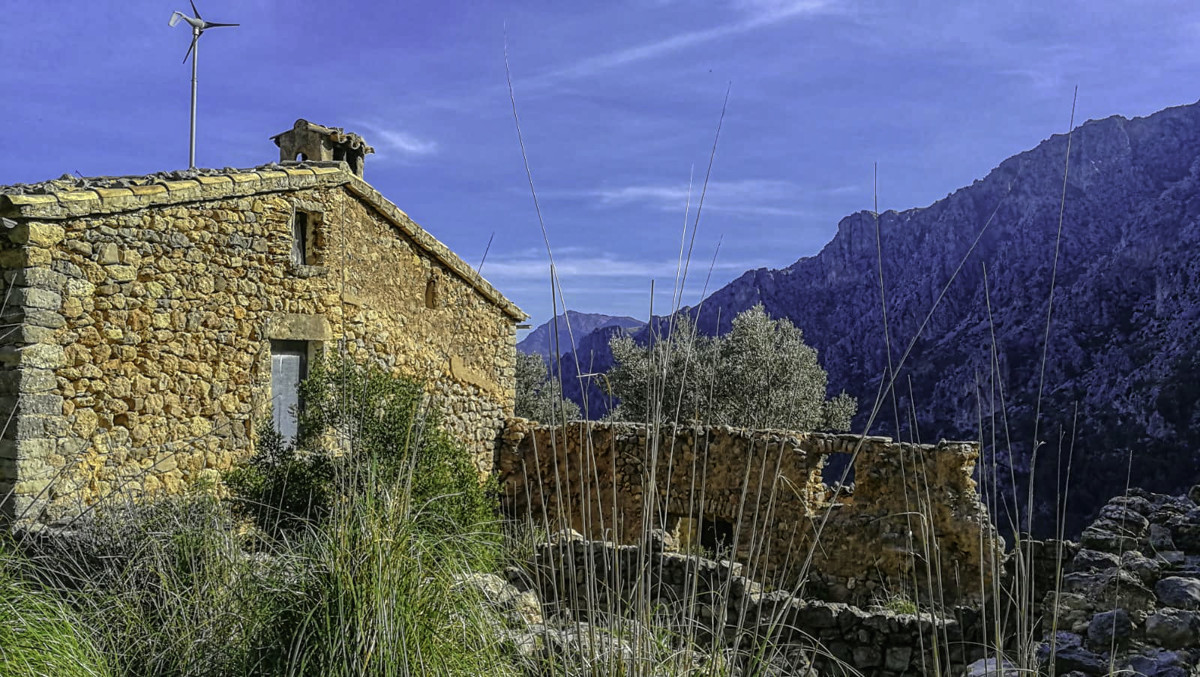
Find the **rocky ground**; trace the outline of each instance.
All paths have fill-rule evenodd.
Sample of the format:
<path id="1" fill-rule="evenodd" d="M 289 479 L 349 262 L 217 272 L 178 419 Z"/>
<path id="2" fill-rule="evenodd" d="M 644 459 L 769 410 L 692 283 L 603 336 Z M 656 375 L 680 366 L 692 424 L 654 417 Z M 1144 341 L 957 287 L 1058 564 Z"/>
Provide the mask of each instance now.
<path id="1" fill-rule="evenodd" d="M 1057 607 L 1059 631 L 1042 643 L 1040 653 L 1048 666 L 1052 661 L 1057 674 L 1107 675 L 1112 672 L 1177 677 L 1200 674 L 1200 484 L 1182 498 L 1134 490 L 1110 500 L 1102 509 L 1098 519 L 1084 530 L 1062 577 L 1061 590 L 1047 593 L 1042 609 L 1048 619 Z"/>
<path id="2" fill-rule="evenodd" d="M 670 538 L 657 531 L 644 549 L 585 539 L 566 531 L 540 546 L 527 566 L 511 567 L 504 575 L 478 574 L 462 579 L 508 617 L 507 639 L 533 675 L 588 675 L 615 669 L 624 674 L 663 675 L 800 675 L 855 674 L 886 676 L 924 674 L 1019 677 L 1032 671 L 987 657 L 972 638 L 979 632 L 979 615 L 961 608 L 942 618 L 805 599 L 788 591 L 769 591 L 741 576 L 739 564 L 673 552 Z M 1041 605 L 1041 640 L 1035 651 L 1038 674 L 1083 676 L 1119 674 L 1153 677 L 1200 676 L 1200 492 L 1198 485 L 1186 496 L 1168 496 L 1134 489 L 1109 501 L 1079 541 L 1047 544 L 1062 553 L 1063 573 L 1051 583 Z M 929 649 L 934 633 L 945 642 L 937 653 Z"/>

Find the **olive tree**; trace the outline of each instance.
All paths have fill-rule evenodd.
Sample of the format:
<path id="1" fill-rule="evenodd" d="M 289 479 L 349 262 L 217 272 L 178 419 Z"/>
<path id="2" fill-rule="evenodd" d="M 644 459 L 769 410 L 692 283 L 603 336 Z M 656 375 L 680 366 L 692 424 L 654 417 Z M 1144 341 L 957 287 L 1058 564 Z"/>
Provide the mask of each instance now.
<path id="1" fill-rule="evenodd" d="M 772 319 L 759 304 L 736 316 L 728 333 L 713 339 L 698 334 L 690 320 L 678 320 L 670 335 L 643 348 L 628 337 L 616 337 L 610 342 L 615 363 L 608 376 L 614 396 L 621 400 L 609 418 L 639 421 L 699 420 L 710 424 L 795 430 L 848 430 L 857 405 L 855 399 L 843 393 L 826 400 L 827 374 L 819 364 L 817 351 L 803 342 L 803 333 L 786 318 Z"/>
<path id="2" fill-rule="evenodd" d="M 561 386 L 558 380 L 552 377 L 545 361 L 540 354 L 526 354 L 518 351 L 516 366 L 516 394 L 514 412 L 516 416 L 550 424 L 578 419 L 582 416 L 578 405 L 571 401 L 563 398 Z"/>

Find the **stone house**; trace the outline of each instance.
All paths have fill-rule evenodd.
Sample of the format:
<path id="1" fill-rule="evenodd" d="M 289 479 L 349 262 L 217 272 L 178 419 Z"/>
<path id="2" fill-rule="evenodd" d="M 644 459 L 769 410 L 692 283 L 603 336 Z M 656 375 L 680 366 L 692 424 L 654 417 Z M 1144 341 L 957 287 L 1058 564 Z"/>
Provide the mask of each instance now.
<path id="1" fill-rule="evenodd" d="M 178 491 L 200 477 L 228 469 L 253 451 L 256 427 L 272 411 L 274 425 L 287 435 L 295 432 L 296 385 L 317 353 L 332 349 L 423 380 L 445 413 L 447 428 L 467 445 L 482 473 L 490 471 L 499 434 L 513 408 L 516 327 L 527 316 L 456 255 L 362 179 L 363 158 L 372 152 L 359 136 L 302 121 L 275 139 L 281 162 L 252 169 L 192 170 L 134 177 L 78 179 L 69 176 L 35 185 L 0 186 L 0 287 L 6 331 L 0 337 L 0 404 L 7 421 L 0 439 L 0 518 L 50 519 L 75 513 L 111 494 Z"/>

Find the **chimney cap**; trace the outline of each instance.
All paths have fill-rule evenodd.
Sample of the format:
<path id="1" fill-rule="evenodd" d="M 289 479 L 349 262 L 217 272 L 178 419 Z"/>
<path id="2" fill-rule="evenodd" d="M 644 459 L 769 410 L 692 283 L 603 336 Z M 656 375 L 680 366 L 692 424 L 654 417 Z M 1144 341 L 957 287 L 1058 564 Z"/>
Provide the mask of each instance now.
<path id="1" fill-rule="evenodd" d="M 301 118 L 296 121 L 291 129 L 275 135 L 269 138 L 280 148 L 280 162 L 294 161 L 298 159 L 320 161 L 346 161 L 357 176 L 362 176 L 365 156 L 376 151 L 358 134 L 345 132 L 343 128 L 325 126 L 313 123 Z"/>

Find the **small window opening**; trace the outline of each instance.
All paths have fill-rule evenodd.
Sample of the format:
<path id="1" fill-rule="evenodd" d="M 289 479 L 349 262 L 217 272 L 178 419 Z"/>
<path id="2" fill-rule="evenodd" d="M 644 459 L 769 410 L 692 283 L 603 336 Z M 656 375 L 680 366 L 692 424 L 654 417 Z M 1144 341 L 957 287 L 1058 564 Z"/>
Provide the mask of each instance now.
<path id="1" fill-rule="evenodd" d="M 425 304 L 426 308 L 431 309 L 437 308 L 437 296 L 438 292 L 436 279 L 431 278 L 427 282 L 425 290 Z"/>
<path id="2" fill-rule="evenodd" d="M 296 211 L 292 221 L 292 250 L 291 255 L 293 264 L 298 265 L 308 265 L 309 214 L 301 211 Z"/>
<path id="3" fill-rule="evenodd" d="M 300 395 L 300 384 L 307 377 L 309 344 L 303 341 L 271 341 L 271 387 L 273 426 L 286 442 L 293 443 L 298 433 L 298 416 L 303 407 L 303 402 Z"/>
<path id="4" fill-rule="evenodd" d="M 727 521 L 703 515 L 699 529 L 700 535 L 700 544 L 707 551 L 713 553 L 715 557 L 719 558 L 727 555 L 733 545 L 734 537 L 734 525 Z"/>

